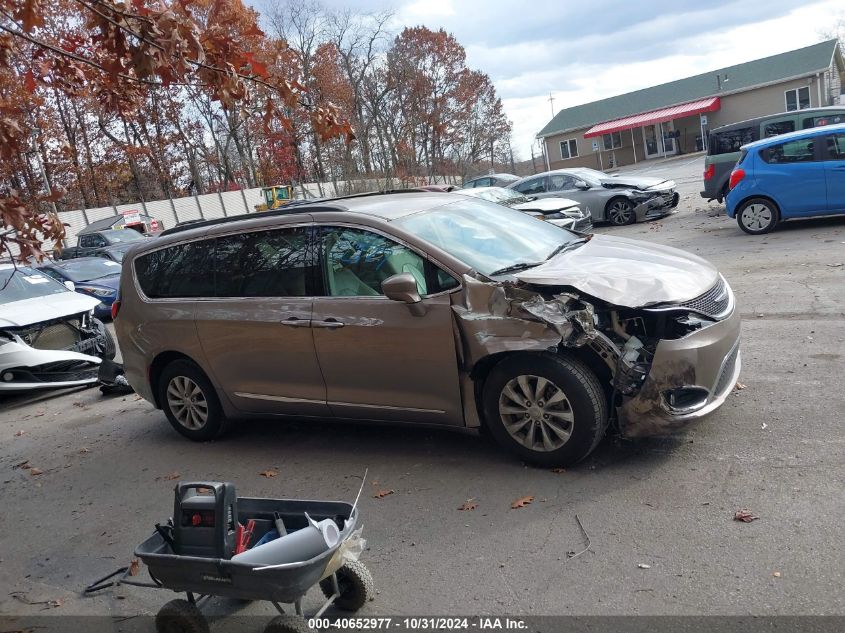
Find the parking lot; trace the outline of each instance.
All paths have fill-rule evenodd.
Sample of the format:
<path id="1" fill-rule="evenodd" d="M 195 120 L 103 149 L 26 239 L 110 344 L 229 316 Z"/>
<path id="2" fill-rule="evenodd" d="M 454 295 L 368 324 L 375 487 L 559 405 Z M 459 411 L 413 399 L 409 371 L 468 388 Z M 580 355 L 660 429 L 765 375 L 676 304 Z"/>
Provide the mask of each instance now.
<path id="1" fill-rule="evenodd" d="M 842 540 L 845 451 L 841 418 L 845 405 L 845 217 L 788 223 L 762 238 L 744 235 L 719 205 L 700 199 L 701 155 L 635 167 L 641 173 L 675 179 L 682 197 L 678 212 L 659 221 L 596 231 L 671 245 L 697 254 L 715 263 L 734 289 L 743 319 L 743 368 L 739 385 L 722 409 L 678 437 L 631 442 L 608 437 L 588 460 L 562 473 L 528 467 L 476 435 L 426 429 L 275 421 L 245 422 L 222 441 L 196 445 L 175 434 L 161 412 L 134 396 L 103 397 L 97 389 L 7 398 L 0 413 L 0 456 L 5 511 L 0 517 L 0 611 L 5 614 L 152 614 L 173 595 L 126 586 L 90 599 L 80 595 L 83 586 L 129 561 L 133 548 L 171 514 L 175 480 L 233 480 L 241 495 L 353 500 L 366 468 L 370 471 L 360 506 L 368 548 L 364 556 L 379 591 L 361 615 L 440 614 L 842 614 L 845 610 Z M 270 614 L 266 605 L 222 605 L 218 608 Z M 747 524 L 733 520 L 738 509 L 747 509 L 760 518 Z M 531 504 L 512 510 L 512 501 L 533 495 Z M 467 499 L 479 504 L 473 511 L 457 510 Z M 312 593 L 305 607 L 319 603 Z"/>

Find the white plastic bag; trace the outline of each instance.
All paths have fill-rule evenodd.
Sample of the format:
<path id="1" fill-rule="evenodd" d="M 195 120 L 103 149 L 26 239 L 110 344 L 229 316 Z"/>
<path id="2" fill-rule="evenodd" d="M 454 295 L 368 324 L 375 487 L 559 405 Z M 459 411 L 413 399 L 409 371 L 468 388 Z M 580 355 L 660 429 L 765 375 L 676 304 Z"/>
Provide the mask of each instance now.
<path id="1" fill-rule="evenodd" d="M 326 568 L 320 580 L 330 576 L 348 562 L 357 561 L 366 547 L 366 540 L 362 537 L 363 525 L 350 534 L 348 538 L 343 541 L 336 551 Z"/>

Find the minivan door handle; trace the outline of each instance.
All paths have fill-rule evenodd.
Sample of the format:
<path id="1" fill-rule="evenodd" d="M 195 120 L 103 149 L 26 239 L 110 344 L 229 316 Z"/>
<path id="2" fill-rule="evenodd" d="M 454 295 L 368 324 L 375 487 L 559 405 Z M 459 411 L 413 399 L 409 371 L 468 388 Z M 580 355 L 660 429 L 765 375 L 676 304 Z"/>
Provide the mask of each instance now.
<path id="1" fill-rule="evenodd" d="M 281 324 L 291 327 L 310 327 L 310 319 L 301 319 L 297 317 L 290 317 L 290 318 L 280 321 Z"/>
<path id="2" fill-rule="evenodd" d="M 341 322 L 336 319 L 330 317 L 325 320 L 321 321 L 312 321 L 312 327 L 318 328 L 322 328 L 335 329 L 344 327 L 344 323 Z"/>

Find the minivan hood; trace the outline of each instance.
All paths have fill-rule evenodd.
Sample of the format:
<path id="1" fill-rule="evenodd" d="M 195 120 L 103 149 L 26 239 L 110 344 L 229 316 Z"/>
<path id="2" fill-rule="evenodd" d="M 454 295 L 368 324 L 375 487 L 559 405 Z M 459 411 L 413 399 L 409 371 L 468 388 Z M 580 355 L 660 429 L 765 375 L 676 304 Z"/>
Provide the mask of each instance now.
<path id="1" fill-rule="evenodd" d="M 718 281 L 718 270 L 704 259 L 674 248 L 632 239 L 595 235 L 581 246 L 562 253 L 544 264 L 515 274 L 519 280 L 529 284 L 551 286 L 565 285 L 614 305 L 633 308 L 665 303 L 684 302 L 699 296 L 712 287 Z"/>
<path id="2" fill-rule="evenodd" d="M 539 198 L 531 201 L 513 205 L 512 208 L 518 209 L 524 211 L 531 211 L 552 212 L 573 207 L 578 205 L 577 201 L 561 197 L 551 197 L 549 198 Z"/>
<path id="3" fill-rule="evenodd" d="M 42 322 L 70 316 L 92 310 L 100 303 L 98 299 L 79 293 L 69 291 L 45 296 L 32 298 L 4 304 L 0 304 L 0 328 L 9 328 L 22 327 Z"/>

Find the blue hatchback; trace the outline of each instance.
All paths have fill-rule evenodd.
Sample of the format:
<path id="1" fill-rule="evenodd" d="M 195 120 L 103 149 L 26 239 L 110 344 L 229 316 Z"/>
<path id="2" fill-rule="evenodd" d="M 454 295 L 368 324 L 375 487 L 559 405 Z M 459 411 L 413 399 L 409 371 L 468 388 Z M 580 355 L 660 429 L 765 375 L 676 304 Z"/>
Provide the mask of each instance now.
<path id="1" fill-rule="evenodd" d="M 729 183 L 730 190 L 726 198 L 727 216 L 736 218 L 740 228 L 748 234 L 761 234 L 769 232 L 782 220 L 815 216 L 845 214 L 845 124 L 841 124 L 780 135 L 743 146 L 741 156 L 731 175 Z"/>
<path id="2" fill-rule="evenodd" d="M 101 319 L 111 317 L 111 306 L 115 299 L 119 285 L 121 269 L 121 264 L 104 258 L 96 257 L 86 257 L 68 260 L 52 261 L 46 261 L 38 266 L 38 270 L 64 283 L 72 282 L 74 291 L 99 299 L 101 303 L 94 309 L 95 316 Z"/>

